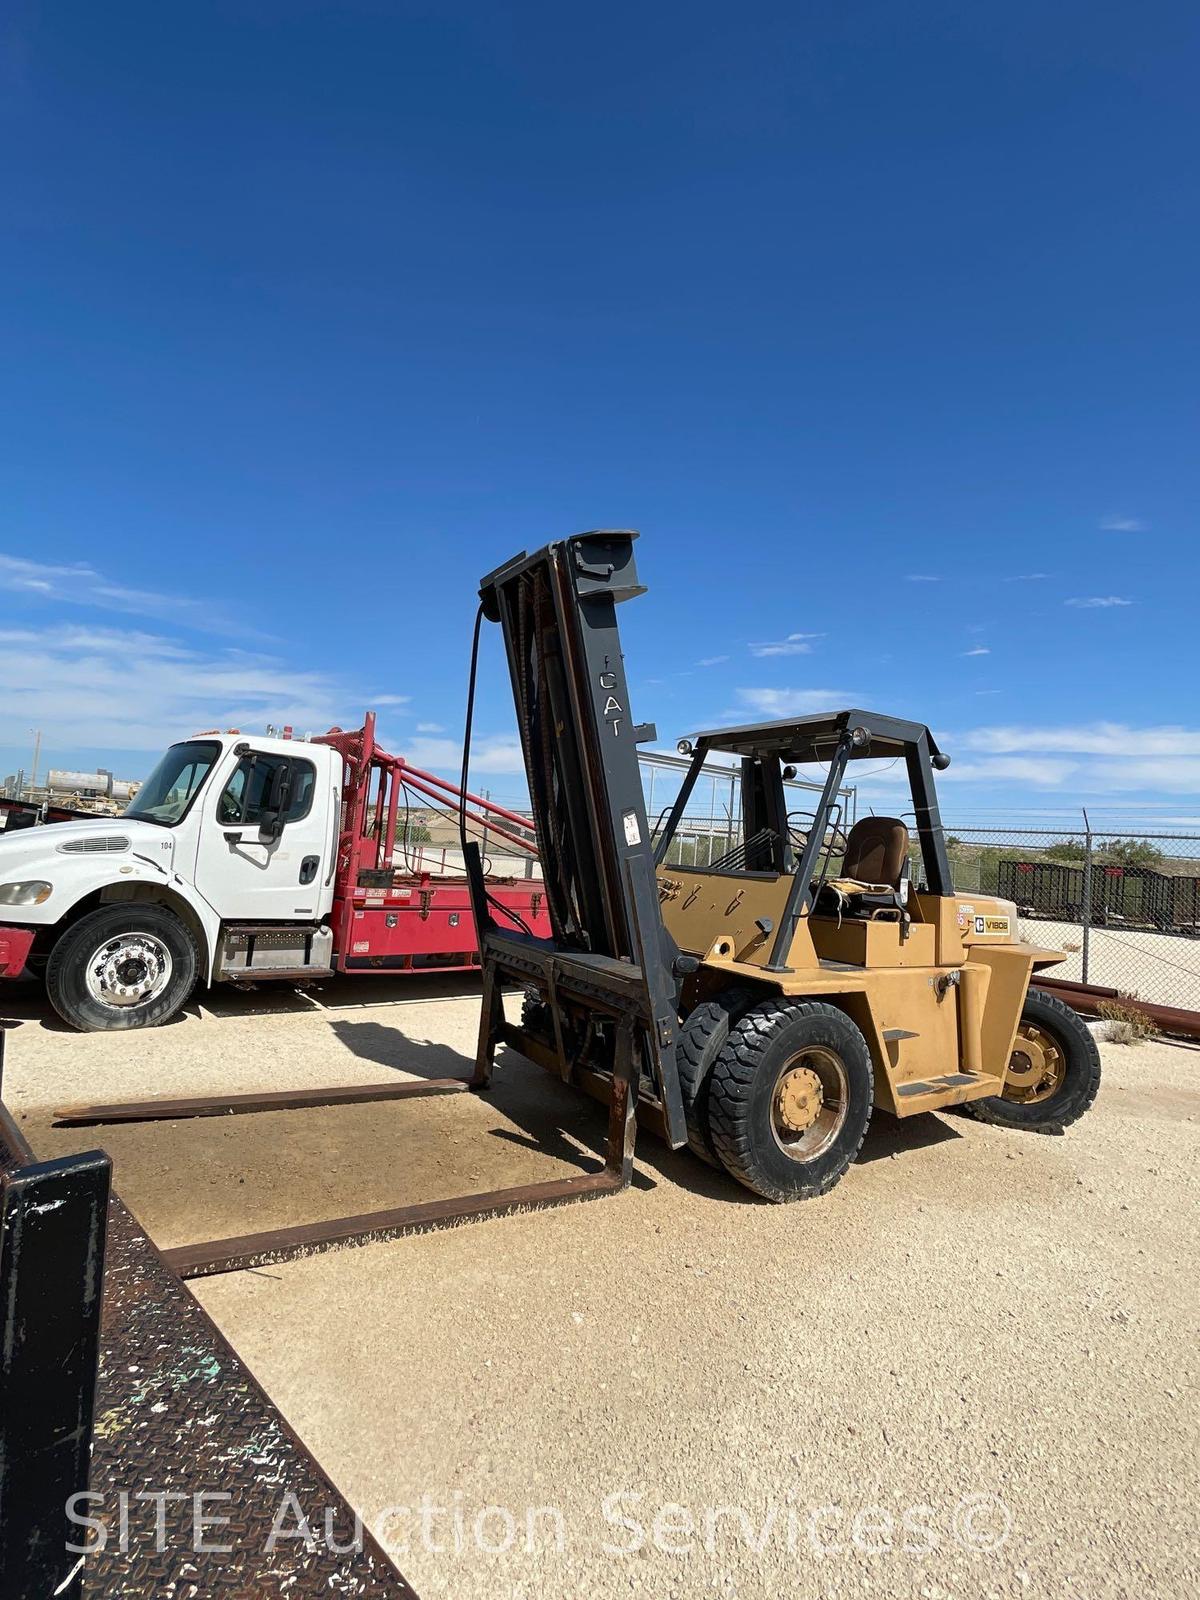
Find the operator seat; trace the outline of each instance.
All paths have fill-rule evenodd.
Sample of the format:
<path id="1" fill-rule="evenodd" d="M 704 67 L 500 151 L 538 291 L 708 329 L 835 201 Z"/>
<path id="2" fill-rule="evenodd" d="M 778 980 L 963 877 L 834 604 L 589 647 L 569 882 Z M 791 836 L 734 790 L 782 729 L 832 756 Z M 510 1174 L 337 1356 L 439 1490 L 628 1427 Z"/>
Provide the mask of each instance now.
<path id="1" fill-rule="evenodd" d="M 864 885 L 887 886 L 899 894 L 909 851 L 909 839 L 907 827 L 899 818 L 868 816 L 855 823 L 848 836 L 840 878 L 859 882 Z"/>
<path id="2" fill-rule="evenodd" d="M 884 917 L 908 925 L 909 837 L 905 823 L 897 818 L 868 816 L 855 823 L 848 836 L 841 873 L 822 886 L 817 906 L 817 911 L 867 918 Z"/>

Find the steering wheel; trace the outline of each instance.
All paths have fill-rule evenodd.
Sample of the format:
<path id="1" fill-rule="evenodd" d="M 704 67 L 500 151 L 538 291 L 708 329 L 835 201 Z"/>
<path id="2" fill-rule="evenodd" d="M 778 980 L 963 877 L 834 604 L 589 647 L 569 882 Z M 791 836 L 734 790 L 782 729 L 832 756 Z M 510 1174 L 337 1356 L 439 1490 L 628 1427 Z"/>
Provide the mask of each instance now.
<path id="1" fill-rule="evenodd" d="M 828 852 L 831 856 L 844 855 L 848 844 L 847 832 L 838 824 L 831 822 L 826 825 L 825 835 Z M 801 812 L 788 813 L 787 826 L 789 840 L 793 849 L 797 854 L 801 854 L 807 845 L 811 829 L 802 829 L 793 825 L 792 817 L 806 818 L 810 814 Z"/>

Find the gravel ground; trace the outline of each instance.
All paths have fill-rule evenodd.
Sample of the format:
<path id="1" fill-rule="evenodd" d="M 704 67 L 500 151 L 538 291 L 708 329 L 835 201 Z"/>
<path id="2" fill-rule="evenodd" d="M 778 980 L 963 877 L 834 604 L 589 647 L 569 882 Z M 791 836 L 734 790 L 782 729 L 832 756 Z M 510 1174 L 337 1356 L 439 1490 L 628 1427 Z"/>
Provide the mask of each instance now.
<path id="1" fill-rule="evenodd" d="M 777 1209 L 643 1136 L 635 1188 L 619 1198 L 202 1281 L 196 1292 L 349 1499 L 376 1525 L 419 1594 L 467 1600 L 733 1596 L 1038 1597 L 1193 1596 L 1200 1587 L 1197 1523 L 1198 1052 L 1158 1043 L 1103 1047 L 1105 1078 L 1095 1109 L 1063 1138 L 1020 1136 L 953 1115 L 878 1122 L 848 1179 L 819 1203 Z M 123 1195 L 162 1244 L 576 1170 L 603 1139 L 602 1112 L 509 1053 L 492 1096 L 101 1130 L 52 1130 L 49 1108 L 70 1100 L 360 1081 L 467 1069 L 479 1000 L 448 978 L 409 985 L 328 984 L 319 1003 L 274 991 L 225 998 L 155 1033 L 82 1038 L 57 1030 L 32 990 L 11 1000 L 7 1098 L 42 1155 L 106 1144 Z"/>

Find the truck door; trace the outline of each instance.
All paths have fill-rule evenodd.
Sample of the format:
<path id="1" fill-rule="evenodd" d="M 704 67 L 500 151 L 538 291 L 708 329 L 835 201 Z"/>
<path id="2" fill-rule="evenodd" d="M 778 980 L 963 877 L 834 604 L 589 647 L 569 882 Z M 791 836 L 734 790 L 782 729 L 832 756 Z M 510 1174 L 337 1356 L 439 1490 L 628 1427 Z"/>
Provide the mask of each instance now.
<path id="1" fill-rule="evenodd" d="M 235 764 L 207 787 L 198 837 L 195 886 L 223 920 L 250 922 L 318 919 L 329 907 L 333 838 L 333 798 L 327 753 L 298 743 L 295 754 L 256 750 L 250 745 L 237 747 Z"/>

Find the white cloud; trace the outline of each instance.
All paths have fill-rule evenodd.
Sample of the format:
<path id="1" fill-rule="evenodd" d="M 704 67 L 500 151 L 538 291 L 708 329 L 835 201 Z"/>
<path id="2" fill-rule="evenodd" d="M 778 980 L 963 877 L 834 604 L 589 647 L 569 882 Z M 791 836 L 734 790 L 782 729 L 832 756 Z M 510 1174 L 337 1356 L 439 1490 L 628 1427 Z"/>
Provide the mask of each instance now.
<path id="1" fill-rule="evenodd" d="M 1150 524 L 1141 519 L 1120 515 L 1111 515 L 1102 519 L 1099 525 L 1102 530 L 1107 531 L 1126 533 L 1140 533 L 1149 531 Z"/>
<path id="2" fill-rule="evenodd" d="M 42 629 L 24 626 L 0 629 L 0 747 L 26 747 L 29 729 L 42 729 L 44 749 L 56 764 L 70 765 L 79 751 L 109 751 L 130 764 L 121 776 L 136 777 L 150 765 L 149 753 L 208 727 L 240 727 L 248 733 L 261 732 L 267 724 L 294 726 L 298 734 L 323 732 L 331 726 L 358 727 L 368 699 L 353 687 L 322 671 L 299 669 L 276 657 L 234 649 L 202 650 L 140 630 L 62 624 Z M 459 742 L 424 734 L 398 747 L 418 764 L 456 772 L 462 756 Z M 477 772 L 520 772 L 523 765 L 516 739 L 483 737 L 471 762 Z"/>
<path id="3" fill-rule="evenodd" d="M 1038 727 L 1025 725 L 982 726 L 942 741 L 949 753 L 964 752 L 967 759 L 954 759 L 945 776 L 948 780 L 1027 789 L 1058 789 L 1080 799 L 1117 793 L 1200 794 L 1200 729 L 1163 725 L 1137 728 L 1115 722 Z"/>
<path id="4" fill-rule="evenodd" d="M 1089 724 L 1038 727 L 1023 725 L 981 727 L 969 731 L 959 742 L 968 749 L 997 753 L 1036 751 L 1123 756 L 1200 756 L 1200 729 L 1191 729 L 1178 725 L 1162 725 L 1134 728 L 1125 724 L 1098 722 Z"/>
<path id="5" fill-rule="evenodd" d="M 1014 582 L 1025 582 L 1038 581 L 1047 579 L 1050 575 L 1044 572 L 1031 572 L 1033 573 L 1015 574 L 1006 577 L 1002 580 L 1009 583 Z"/>
<path id="6" fill-rule="evenodd" d="M 520 744 L 512 735 L 478 739 L 473 743 L 470 760 L 470 773 L 473 780 L 481 774 L 523 774 L 525 769 Z M 458 774 L 461 768 L 462 745 L 454 739 L 429 736 L 420 736 L 406 743 L 404 757 L 419 767 Z"/>
<path id="7" fill-rule="evenodd" d="M 812 645 L 810 641 L 826 637 L 823 633 L 802 633 L 790 633 L 784 640 L 764 643 L 751 643 L 749 647 L 751 654 L 758 658 L 801 655 L 811 653 Z"/>
<path id="8" fill-rule="evenodd" d="M 942 581 L 941 575 L 916 573 L 906 575 L 906 581 L 914 583 L 932 583 Z"/>
<path id="9" fill-rule="evenodd" d="M 26 628 L 0 630 L 0 680 L 5 686 L 0 744 L 23 743 L 27 727 L 41 728 L 46 749 L 62 752 L 79 749 L 155 750 L 171 740 L 210 726 L 260 728 L 269 722 L 320 732 L 347 713 L 345 696 L 325 673 L 297 670 L 276 659 L 235 650 L 204 652 L 141 631 L 60 625 L 41 630 Z"/>
<path id="10" fill-rule="evenodd" d="M 0 588 L 16 591 L 30 590 L 40 594 L 53 592 L 57 589 L 98 582 L 98 573 L 85 564 L 55 565 L 34 562 L 26 559 L 0 554 Z"/>
<path id="11" fill-rule="evenodd" d="M 965 657 L 977 657 L 989 655 L 991 652 L 989 647 L 977 646 L 960 653 Z"/>
<path id="12" fill-rule="evenodd" d="M 191 659 L 193 652 L 176 641 L 140 631 L 68 624 L 63 623 L 44 629 L 25 626 L 0 629 L 0 646 L 48 649 L 60 652 L 79 652 L 94 651 L 101 653 L 130 650 L 142 656 L 168 657 L 178 660 Z"/>
<path id="13" fill-rule="evenodd" d="M 936 776 L 943 797 L 957 785 L 973 788 L 992 786 L 1006 794 L 1008 804 L 1021 804 L 1014 796 L 1032 791 L 1057 793 L 1073 799 L 1081 790 L 1074 780 L 1078 764 L 1070 760 L 1011 757 L 962 760 L 952 753 L 951 766 Z M 852 765 L 848 773 L 848 781 L 860 788 L 860 809 L 863 795 L 874 805 L 883 795 L 894 796 L 898 807 L 911 806 L 911 795 L 905 780 L 903 763 L 897 759 L 881 770 L 876 768 L 863 774 Z M 963 796 L 955 796 L 955 805 L 963 804 Z"/>
<path id="14" fill-rule="evenodd" d="M 1092 597 L 1074 597 L 1068 599 L 1064 602 L 1065 606 L 1086 609 L 1124 607 L 1130 606 L 1134 603 L 1126 598 L 1115 596 L 1094 596 Z"/>
<path id="15" fill-rule="evenodd" d="M 1098 763 L 1089 769 L 1090 792 L 1151 792 L 1194 795 L 1200 792 L 1200 758 L 1190 757 L 1171 760 L 1149 759 Z"/>
<path id="16" fill-rule="evenodd" d="M 445 731 L 443 725 L 433 722 L 421 721 L 416 724 L 416 730 L 418 734 L 440 734 Z"/>
<path id="17" fill-rule="evenodd" d="M 696 664 L 698 667 L 705 668 L 710 667 L 727 662 L 731 658 L 727 655 L 718 655 L 700 659 Z"/>
<path id="18" fill-rule="evenodd" d="M 952 759 L 950 767 L 938 777 L 939 784 L 952 780 L 956 782 L 982 782 L 1018 784 L 1024 787 L 1047 788 L 1061 788 L 1068 778 L 1077 771 L 1078 763 L 1068 760 L 1058 760 L 1037 756 L 1024 757 L 1003 757 L 973 762 L 956 762 Z"/>
<path id="19" fill-rule="evenodd" d="M 769 719 L 782 719 L 787 717 L 834 710 L 859 703 L 859 697 L 843 690 L 813 689 L 800 690 L 794 689 L 744 688 L 737 691 L 745 709 Z"/>
<path id="20" fill-rule="evenodd" d="M 165 621 L 174 619 L 202 632 L 221 634 L 235 632 L 244 636 L 263 637 L 221 616 L 208 600 L 132 587 L 115 582 L 87 563 L 56 564 L 39 562 L 0 553 L 0 589 L 39 600 L 145 616 Z"/>
<path id="21" fill-rule="evenodd" d="M 377 694 L 372 697 L 372 704 L 376 706 L 395 707 L 403 707 L 410 703 L 411 697 L 406 695 L 386 694 Z"/>

